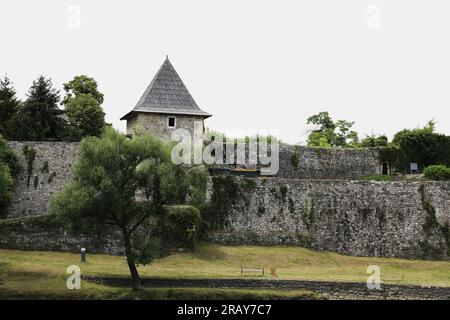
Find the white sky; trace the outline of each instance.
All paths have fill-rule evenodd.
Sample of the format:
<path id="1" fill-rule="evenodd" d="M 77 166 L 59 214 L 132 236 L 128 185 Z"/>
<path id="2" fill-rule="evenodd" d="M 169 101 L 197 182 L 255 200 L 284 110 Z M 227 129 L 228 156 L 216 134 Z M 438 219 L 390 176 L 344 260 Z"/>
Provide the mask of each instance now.
<path id="1" fill-rule="evenodd" d="M 305 139 L 307 116 L 327 109 L 334 118 L 356 121 L 355 129 L 362 133 L 385 133 L 390 136 L 400 129 L 422 125 L 432 118 L 438 121 L 437 130 L 450 135 L 450 102 L 450 2 L 446 0 L 326 0 L 293 1 L 231 0 L 129 1 L 1 0 L 0 7 L 0 74 L 7 74 L 15 84 L 19 97 L 23 98 L 33 79 L 42 74 L 52 78 L 56 87 L 62 90 L 62 84 L 80 73 L 95 77 L 105 97 L 104 108 L 109 122 L 122 131 L 126 124 L 118 119 L 133 108 L 167 54 L 200 107 L 214 116 L 206 121 L 207 127 L 224 131 L 231 128 L 279 129 L 282 139 L 294 143 Z M 81 10 L 80 20 L 71 5 Z"/>

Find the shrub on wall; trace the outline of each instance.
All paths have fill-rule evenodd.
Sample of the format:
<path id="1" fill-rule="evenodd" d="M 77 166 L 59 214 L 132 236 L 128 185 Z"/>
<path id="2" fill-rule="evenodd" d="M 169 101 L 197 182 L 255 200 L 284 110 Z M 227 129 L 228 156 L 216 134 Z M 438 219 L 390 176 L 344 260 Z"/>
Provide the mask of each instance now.
<path id="1" fill-rule="evenodd" d="M 450 180 L 450 168 L 444 165 L 432 165 L 425 168 L 424 172 L 424 176 L 429 179 L 434 180 Z"/>
<path id="2" fill-rule="evenodd" d="M 201 224 L 201 216 L 199 210 L 194 207 L 186 205 L 181 205 L 177 206 L 172 206 L 167 208 L 167 213 L 162 225 L 162 231 L 163 239 L 171 243 L 173 243 L 186 246 L 194 249 L 196 245 L 196 237 Z"/>
<path id="3" fill-rule="evenodd" d="M 14 177 L 19 173 L 20 168 L 17 157 L 12 149 L 8 145 L 5 140 L 0 134 L 0 218 L 6 218 L 6 210 L 10 203 L 12 195 L 14 181 Z"/>
<path id="4" fill-rule="evenodd" d="M 19 164 L 17 155 L 15 153 L 12 148 L 10 148 L 5 139 L 0 135 L 0 162 L 4 164 L 9 168 L 10 172 L 13 177 L 17 175 L 18 174 L 20 170 L 20 166 Z"/>
<path id="5" fill-rule="evenodd" d="M 225 219 L 229 211 L 238 198 L 239 193 L 238 189 L 239 185 L 236 178 L 234 176 L 226 175 L 221 176 L 211 176 L 212 186 L 212 192 L 210 202 L 207 208 L 202 211 L 202 215 L 209 227 L 214 229 L 218 229 L 222 228 L 225 222 Z"/>
<path id="6" fill-rule="evenodd" d="M 13 180 L 11 176 L 9 168 L 4 164 L 0 162 L 0 218 L 4 218 L 6 215 L 6 210 L 11 200 L 13 185 Z"/>
<path id="7" fill-rule="evenodd" d="M 229 175 L 223 175 L 219 176 L 211 176 L 212 186 L 212 191 L 209 203 L 202 211 L 202 216 L 205 221 L 206 227 L 210 229 L 221 229 L 225 227 L 226 219 L 233 206 L 240 200 L 244 200 L 243 203 L 247 206 L 249 205 L 250 197 L 256 185 L 255 180 L 249 178 L 237 179 L 236 177 Z"/>
<path id="8" fill-rule="evenodd" d="M 208 176 L 207 169 L 203 166 L 197 166 L 188 170 L 187 175 L 188 189 L 187 193 L 188 197 L 188 204 L 189 204 L 201 210 L 205 206 L 206 192 Z"/>

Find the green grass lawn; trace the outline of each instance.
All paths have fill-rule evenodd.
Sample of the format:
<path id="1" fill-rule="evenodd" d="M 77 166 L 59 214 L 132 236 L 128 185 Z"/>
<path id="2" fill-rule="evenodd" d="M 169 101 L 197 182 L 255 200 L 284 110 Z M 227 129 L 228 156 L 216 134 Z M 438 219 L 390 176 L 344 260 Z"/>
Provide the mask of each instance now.
<path id="1" fill-rule="evenodd" d="M 177 252 L 156 261 L 149 265 L 138 267 L 142 277 L 199 278 L 240 278 L 240 265 L 246 266 L 277 267 L 278 279 L 291 279 L 365 282 L 367 278 L 366 270 L 369 265 L 378 265 L 381 269 L 381 279 L 386 283 L 400 283 L 403 277 L 403 284 L 438 286 L 450 286 L 450 261 L 431 261 L 379 258 L 352 257 L 326 252 L 317 252 L 297 247 L 224 246 L 206 243 L 201 243 L 195 252 Z M 88 263 L 80 263 L 78 254 L 51 252 L 0 250 L 0 298 L 27 296 L 104 299 L 165 297 L 165 298 L 214 296 L 221 297 L 229 295 L 238 296 L 253 293 L 267 298 L 272 297 L 297 298 L 310 295 L 309 292 L 290 291 L 256 290 L 184 288 L 176 289 L 159 288 L 147 289 L 137 294 L 123 288 L 114 288 L 83 281 L 81 290 L 77 292 L 67 290 L 65 286 L 66 268 L 74 264 L 80 266 L 83 275 L 114 276 L 130 276 L 124 257 L 101 255 L 88 255 Z M 270 278 L 269 274 L 264 278 Z"/>

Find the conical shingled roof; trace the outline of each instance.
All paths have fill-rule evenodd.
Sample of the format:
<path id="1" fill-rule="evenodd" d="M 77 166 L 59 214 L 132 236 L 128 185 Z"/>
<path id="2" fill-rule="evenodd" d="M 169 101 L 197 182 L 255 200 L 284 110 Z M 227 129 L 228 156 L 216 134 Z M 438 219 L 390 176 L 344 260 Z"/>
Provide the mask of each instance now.
<path id="1" fill-rule="evenodd" d="M 206 118 L 211 116 L 210 114 L 201 110 L 191 95 L 167 57 L 163 64 L 158 71 L 133 110 L 120 119 L 122 120 L 127 118 L 131 113 L 136 112 L 162 113 L 173 114 L 198 115 Z"/>

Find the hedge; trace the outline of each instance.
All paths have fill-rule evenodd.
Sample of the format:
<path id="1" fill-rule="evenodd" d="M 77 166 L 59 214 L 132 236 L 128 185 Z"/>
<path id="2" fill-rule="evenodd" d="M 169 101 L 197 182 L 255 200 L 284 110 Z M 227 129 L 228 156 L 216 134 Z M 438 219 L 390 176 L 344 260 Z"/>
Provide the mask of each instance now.
<path id="1" fill-rule="evenodd" d="M 432 165 L 425 168 L 424 173 L 425 178 L 427 178 L 433 180 L 450 180 L 450 168 L 444 165 Z"/>
<path id="2" fill-rule="evenodd" d="M 180 205 L 176 206 L 171 206 L 167 208 L 167 213 L 164 220 L 163 227 L 163 238 L 167 241 L 186 246 L 191 248 L 195 248 L 196 242 L 196 236 L 202 221 L 200 213 L 198 209 L 192 206 L 184 205 Z"/>

